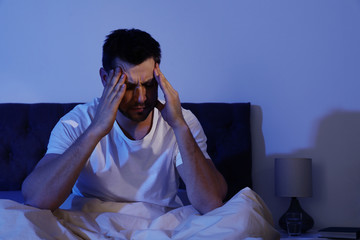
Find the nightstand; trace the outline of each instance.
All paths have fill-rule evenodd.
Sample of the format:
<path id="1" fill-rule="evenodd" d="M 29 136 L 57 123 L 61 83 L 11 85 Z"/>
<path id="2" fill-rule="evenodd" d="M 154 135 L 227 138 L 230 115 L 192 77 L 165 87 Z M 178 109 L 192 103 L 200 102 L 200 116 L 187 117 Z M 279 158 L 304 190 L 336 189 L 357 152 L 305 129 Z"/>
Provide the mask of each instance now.
<path id="1" fill-rule="evenodd" d="M 318 231 L 316 230 L 309 230 L 308 232 L 304 233 L 303 233 L 299 236 L 291 236 L 293 237 L 288 236 L 287 232 L 281 229 L 280 231 L 278 228 L 278 230 L 280 234 L 280 239 L 283 240 L 305 240 L 316 239 L 320 239 L 324 240 L 328 238 L 319 238 L 318 235 Z"/>

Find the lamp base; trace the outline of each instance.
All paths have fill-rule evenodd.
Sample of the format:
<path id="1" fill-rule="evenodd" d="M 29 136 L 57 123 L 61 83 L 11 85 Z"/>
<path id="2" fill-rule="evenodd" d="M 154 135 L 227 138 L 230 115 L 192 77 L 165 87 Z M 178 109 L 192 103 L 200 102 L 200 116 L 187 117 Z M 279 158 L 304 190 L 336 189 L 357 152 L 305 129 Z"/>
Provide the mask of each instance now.
<path id="1" fill-rule="evenodd" d="M 292 197 L 290 205 L 288 209 L 282 216 L 279 220 L 279 226 L 286 231 L 287 230 L 286 219 L 286 214 L 290 212 L 298 212 L 302 213 L 302 233 L 304 233 L 310 229 L 314 226 L 314 222 L 313 218 L 302 209 L 298 200 L 296 197 Z"/>

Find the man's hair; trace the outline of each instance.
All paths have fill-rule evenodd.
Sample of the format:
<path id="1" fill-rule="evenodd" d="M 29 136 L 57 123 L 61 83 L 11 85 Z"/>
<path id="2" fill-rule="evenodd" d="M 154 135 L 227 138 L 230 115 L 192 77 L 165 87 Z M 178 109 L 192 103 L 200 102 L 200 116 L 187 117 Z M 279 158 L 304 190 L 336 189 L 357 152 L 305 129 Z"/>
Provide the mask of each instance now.
<path id="1" fill-rule="evenodd" d="M 160 44 L 147 33 L 143 31 L 136 29 L 119 29 L 112 32 L 107 36 L 103 46 L 103 50 L 102 63 L 105 70 L 109 72 L 114 66 L 112 66 L 113 60 L 116 58 L 131 64 L 136 65 L 140 64 L 149 58 L 153 58 L 156 63 L 160 63 L 161 57 L 161 53 Z"/>

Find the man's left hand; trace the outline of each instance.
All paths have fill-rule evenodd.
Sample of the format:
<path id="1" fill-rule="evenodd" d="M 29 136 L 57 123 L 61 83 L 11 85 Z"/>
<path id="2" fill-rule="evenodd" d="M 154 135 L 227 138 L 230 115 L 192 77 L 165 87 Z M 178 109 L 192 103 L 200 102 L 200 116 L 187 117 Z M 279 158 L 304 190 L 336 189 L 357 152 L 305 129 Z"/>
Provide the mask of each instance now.
<path id="1" fill-rule="evenodd" d="M 171 85 L 160 70 L 158 62 L 154 69 L 154 75 L 164 95 L 165 99 L 165 105 L 158 101 L 158 102 L 156 107 L 160 110 L 162 115 L 165 120 L 173 129 L 179 127 L 186 125 L 186 123 L 182 114 L 182 110 L 180 100 L 178 93 Z"/>

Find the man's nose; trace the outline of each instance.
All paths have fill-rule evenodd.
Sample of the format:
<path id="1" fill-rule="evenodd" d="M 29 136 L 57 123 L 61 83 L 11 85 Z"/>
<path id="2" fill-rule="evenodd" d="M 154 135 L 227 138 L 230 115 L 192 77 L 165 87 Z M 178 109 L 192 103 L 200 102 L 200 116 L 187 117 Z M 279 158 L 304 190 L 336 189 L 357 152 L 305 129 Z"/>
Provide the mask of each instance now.
<path id="1" fill-rule="evenodd" d="M 140 85 L 141 86 L 136 87 L 134 95 L 135 99 L 138 103 L 144 103 L 146 100 L 146 91 L 145 87 Z"/>

